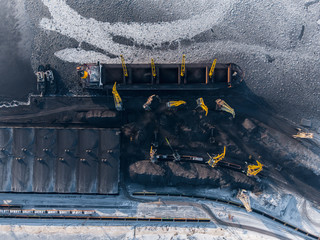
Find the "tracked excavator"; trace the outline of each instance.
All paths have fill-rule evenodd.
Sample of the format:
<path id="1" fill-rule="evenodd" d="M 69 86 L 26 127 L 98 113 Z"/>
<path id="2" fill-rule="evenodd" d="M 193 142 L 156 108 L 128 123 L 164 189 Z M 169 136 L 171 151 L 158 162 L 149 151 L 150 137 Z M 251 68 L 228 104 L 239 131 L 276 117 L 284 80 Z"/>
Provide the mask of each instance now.
<path id="1" fill-rule="evenodd" d="M 206 162 L 213 168 L 217 165 L 217 163 L 225 158 L 226 150 L 226 146 L 224 146 L 224 150 L 223 153 L 219 154 L 214 157 L 212 156 L 208 153 L 207 153 L 209 157 L 209 161 Z"/>
<path id="2" fill-rule="evenodd" d="M 112 89 L 112 95 L 113 93 L 115 107 L 117 111 L 122 111 L 123 109 L 122 99 L 121 98 L 116 88 L 116 82 L 115 82 Z"/>
<path id="3" fill-rule="evenodd" d="M 200 108 L 204 110 L 205 112 L 205 116 L 207 116 L 208 112 L 208 108 L 205 104 L 203 98 L 199 98 L 196 100 L 197 104 L 197 108 Z"/>
<path id="4" fill-rule="evenodd" d="M 229 106 L 225 101 L 221 99 L 217 99 L 216 102 L 216 109 L 222 111 L 228 112 L 228 113 L 232 114 L 233 118 L 235 118 L 235 113 L 234 109 Z"/>
<path id="5" fill-rule="evenodd" d="M 247 176 L 256 176 L 258 173 L 262 171 L 262 169 L 263 165 L 258 161 L 256 159 L 257 165 L 248 165 L 247 172 Z"/>
<path id="6" fill-rule="evenodd" d="M 166 103 L 168 104 L 166 104 L 168 108 L 172 108 L 177 107 L 183 105 L 187 104 L 186 103 L 185 101 L 181 100 L 177 101 L 170 101 Z"/>

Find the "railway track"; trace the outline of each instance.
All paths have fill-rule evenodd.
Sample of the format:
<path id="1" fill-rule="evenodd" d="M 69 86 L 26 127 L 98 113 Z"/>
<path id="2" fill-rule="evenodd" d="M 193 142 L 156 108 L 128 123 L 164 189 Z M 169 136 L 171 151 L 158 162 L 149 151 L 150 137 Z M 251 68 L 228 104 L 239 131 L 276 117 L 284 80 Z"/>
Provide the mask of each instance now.
<path id="1" fill-rule="evenodd" d="M 157 197 L 172 197 L 191 198 L 201 200 L 214 201 L 216 202 L 230 205 L 245 209 L 245 208 L 242 204 L 235 202 L 227 200 L 211 197 L 192 195 L 184 194 L 176 193 L 178 194 L 171 193 L 167 193 L 145 192 L 135 192 L 131 194 L 133 195 L 131 196 Z M 315 239 L 320 240 L 320 236 L 317 236 L 304 230 L 297 227 L 288 223 L 268 214 L 256 209 L 252 208 L 252 212 L 253 212 L 267 218 L 280 224 L 305 236 L 310 238 L 311 239 Z M 221 224 L 231 226 L 235 224 L 231 223 L 225 222 L 217 218 L 213 215 L 215 220 L 216 220 Z M 210 209 L 206 209 L 206 211 L 210 210 L 211 214 L 212 213 Z M 242 225 L 242 227 L 246 227 L 244 226 Z M 202 208 L 204 207 L 203 205 Z"/>
<path id="2" fill-rule="evenodd" d="M 94 210 L 79 210 L 75 209 L 71 210 L 61 209 L 23 209 L 22 205 L 0 205 L 0 219 L 7 219 L 11 218 L 20 219 L 41 219 L 58 220 L 56 219 L 65 220 L 84 220 L 107 221 L 111 221 L 134 222 L 164 222 L 187 223 L 208 223 L 212 220 L 205 218 L 177 218 L 155 217 L 130 217 L 120 216 L 122 217 L 114 216 L 101 216 L 97 214 Z"/>

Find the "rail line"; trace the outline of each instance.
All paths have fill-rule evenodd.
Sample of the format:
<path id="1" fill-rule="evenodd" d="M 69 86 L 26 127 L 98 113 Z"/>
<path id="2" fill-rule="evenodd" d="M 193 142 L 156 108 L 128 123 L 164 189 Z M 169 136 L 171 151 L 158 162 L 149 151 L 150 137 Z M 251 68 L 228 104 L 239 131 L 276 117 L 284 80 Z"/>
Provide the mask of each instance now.
<path id="1" fill-rule="evenodd" d="M 141 196 L 150 197 L 154 196 L 165 197 L 175 197 L 192 198 L 201 200 L 205 200 L 214 201 L 220 203 L 228 204 L 234 206 L 245 209 L 245 208 L 242 204 L 235 202 L 227 200 L 217 198 L 213 197 L 201 196 L 184 194 L 166 193 L 146 192 L 136 192 L 132 193 L 132 196 Z M 288 223 L 268 214 L 256 209 L 252 208 L 252 212 L 254 212 L 264 217 L 271 219 L 271 220 L 281 224 L 310 238 L 320 240 L 320 237 L 310 233 L 295 226 Z"/>
<path id="2" fill-rule="evenodd" d="M 165 222 L 188 223 L 208 223 L 212 220 L 205 218 L 177 218 L 155 217 L 130 217 L 104 216 L 100 216 L 93 210 L 75 210 L 59 209 L 61 210 L 53 209 L 22 209 L 22 205 L 0 205 L 0 219 L 6 219 L 10 218 L 21 219 L 47 219 L 52 220 L 56 219 L 65 220 L 83 220 L 122 221 L 126 222 L 130 221 L 141 222 Z"/>

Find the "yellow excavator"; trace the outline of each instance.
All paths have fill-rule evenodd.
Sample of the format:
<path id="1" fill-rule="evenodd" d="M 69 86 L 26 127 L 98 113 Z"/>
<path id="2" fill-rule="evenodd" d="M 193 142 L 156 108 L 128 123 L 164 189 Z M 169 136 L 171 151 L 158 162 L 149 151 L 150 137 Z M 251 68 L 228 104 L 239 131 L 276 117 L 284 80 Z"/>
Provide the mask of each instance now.
<path id="1" fill-rule="evenodd" d="M 262 164 L 258 161 L 256 159 L 257 165 L 248 165 L 247 174 L 247 176 L 254 176 L 258 174 L 258 173 L 262 171 L 263 164 Z"/>
<path id="2" fill-rule="evenodd" d="M 184 77 L 185 75 L 185 54 L 183 54 L 181 66 L 181 74 L 180 72 L 181 77 Z"/>
<path id="3" fill-rule="evenodd" d="M 166 104 L 168 108 L 177 107 L 181 105 L 185 105 L 187 103 L 185 101 L 181 100 L 177 101 L 170 101 L 166 103 Z"/>
<path id="4" fill-rule="evenodd" d="M 235 113 L 234 109 L 229 106 L 225 101 L 221 99 L 217 99 L 216 102 L 216 109 L 222 111 L 228 112 L 228 113 L 232 114 L 233 118 L 235 118 Z"/>
<path id="5" fill-rule="evenodd" d="M 216 65 L 217 59 L 214 59 L 214 60 L 210 69 L 209 73 L 209 77 L 212 78 L 214 71 Z"/>
<path id="6" fill-rule="evenodd" d="M 208 153 L 207 153 L 209 157 L 209 161 L 206 162 L 213 168 L 217 165 L 217 163 L 223 159 L 224 159 L 226 152 L 226 146 L 224 146 L 224 150 L 223 153 L 216 155 L 218 156 L 213 157 Z"/>
<path id="7" fill-rule="evenodd" d="M 115 107 L 117 111 L 122 111 L 123 109 L 122 99 L 121 98 L 117 90 L 116 89 L 116 82 L 115 82 L 112 89 L 112 95 L 113 93 Z"/>
<path id="8" fill-rule="evenodd" d="M 208 112 L 208 108 L 205 104 L 203 100 L 203 98 L 199 98 L 196 100 L 197 104 L 197 109 L 199 107 L 203 109 L 205 112 L 205 116 L 207 116 Z"/>

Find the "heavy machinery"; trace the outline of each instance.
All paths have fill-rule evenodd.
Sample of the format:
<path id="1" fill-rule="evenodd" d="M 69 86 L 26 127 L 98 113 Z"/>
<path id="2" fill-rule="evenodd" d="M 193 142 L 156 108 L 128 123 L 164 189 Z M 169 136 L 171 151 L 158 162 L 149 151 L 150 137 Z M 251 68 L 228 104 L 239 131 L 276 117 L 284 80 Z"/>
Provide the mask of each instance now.
<path id="1" fill-rule="evenodd" d="M 151 145 L 150 152 L 150 161 L 154 163 L 157 162 L 157 157 L 156 152 L 157 154 L 157 149 L 155 148 Z"/>
<path id="2" fill-rule="evenodd" d="M 37 73 L 36 71 L 37 83 L 37 90 L 40 94 L 42 97 L 45 93 L 46 88 L 45 81 L 45 76 L 43 71 L 38 71 Z"/>
<path id="3" fill-rule="evenodd" d="M 213 169 L 217 164 L 220 161 L 225 158 L 226 150 L 226 146 L 224 146 L 224 150 L 223 153 L 217 155 L 213 157 L 208 153 L 207 153 L 209 157 L 209 160 L 207 162 Z"/>
<path id="4" fill-rule="evenodd" d="M 185 55 L 182 59 L 182 63 L 172 64 L 154 64 L 154 60 L 151 58 L 151 64 L 126 64 L 123 56 L 121 54 L 119 64 L 100 64 L 99 62 L 95 64 L 91 63 L 81 65 L 77 69 L 82 82 L 85 88 L 96 89 L 111 89 L 115 81 L 118 83 L 118 89 L 128 90 L 132 91 L 137 90 L 188 90 L 192 91 L 197 90 L 216 90 L 235 86 L 241 83 L 244 77 L 244 74 L 240 67 L 235 64 L 226 64 L 213 62 L 209 63 L 185 63 Z"/>
<path id="5" fill-rule="evenodd" d="M 174 161 L 180 161 L 181 159 L 181 158 L 178 152 L 173 149 L 168 139 L 166 137 L 165 139 L 173 154 L 172 155 L 174 159 Z"/>
<path id="6" fill-rule="evenodd" d="M 116 88 L 116 81 L 113 86 L 112 93 L 113 94 L 115 107 L 117 111 L 122 111 L 123 109 L 122 99 L 121 98 Z"/>
<path id="7" fill-rule="evenodd" d="M 170 101 L 166 103 L 166 104 L 168 108 L 177 107 L 183 105 L 187 104 L 186 103 L 185 101 L 181 100 L 177 101 Z"/>
<path id="8" fill-rule="evenodd" d="M 97 64 L 84 64 L 82 65 L 77 67 L 77 72 L 81 79 L 83 83 L 85 88 L 101 88 L 103 87 L 102 78 L 102 66 L 99 61 Z"/>
<path id="9" fill-rule="evenodd" d="M 211 66 L 209 73 L 209 77 L 212 78 L 216 64 L 217 60 L 215 58 Z"/>
<path id="10" fill-rule="evenodd" d="M 258 161 L 256 159 L 257 165 L 248 165 L 247 172 L 247 176 L 256 176 L 258 173 L 262 171 L 262 169 L 263 165 Z"/>
<path id="11" fill-rule="evenodd" d="M 229 106 L 225 101 L 221 99 L 217 99 L 216 102 L 216 109 L 222 111 L 228 112 L 228 113 L 232 114 L 233 118 L 235 118 L 235 113 L 234 109 Z"/>
<path id="12" fill-rule="evenodd" d="M 205 116 L 207 116 L 208 112 L 208 108 L 205 104 L 203 98 L 199 98 L 196 100 L 197 104 L 197 108 L 199 108 L 199 107 L 203 109 L 205 112 Z"/>
<path id="13" fill-rule="evenodd" d="M 298 128 L 298 130 L 297 134 L 291 136 L 294 138 L 302 138 L 309 139 L 313 139 L 313 133 L 307 133 L 302 131 L 302 129 Z"/>
<path id="14" fill-rule="evenodd" d="M 147 111 L 151 111 L 152 109 L 151 110 L 151 105 L 155 98 L 156 99 L 160 102 L 161 102 L 161 100 L 159 96 L 155 94 L 154 94 L 150 96 L 149 95 L 148 101 L 147 99 L 146 103 L 143 104 L 143 108 Z"/>
<path id="15" fill-rule="evenodd" d="M 185 69 L 186 71 L 185 62 L 185 55 L 183 54 L 181 66 L 181 74 L 180 72 L 181 77 L 184 77 L 185 75 Z"/>
<path id="16" fill-rule="evenodd" d="M 251 209 L 249 196 L 246 193 L 248 192 L 244 189 L 241 190 L 240 189 L 237 195 L 237 198 L 242 202 L 244 206 L 247 211 L 248 212 L 252 212 L 252 209 Z"/>
<path id="17" fill-rule="evenodd" d="M 127 69 L 123 55 L 120 55 L 122 65 L 123 73 L 124 77 L 128 77 L 128 73 Z"/>
<path id="18" fill-rule="evenodd" d="M 151 64 L 152 76 L 154 78 L 156 78 L 156 70 L 155 65 L 153 57 L 151 60 Z"/>

